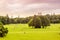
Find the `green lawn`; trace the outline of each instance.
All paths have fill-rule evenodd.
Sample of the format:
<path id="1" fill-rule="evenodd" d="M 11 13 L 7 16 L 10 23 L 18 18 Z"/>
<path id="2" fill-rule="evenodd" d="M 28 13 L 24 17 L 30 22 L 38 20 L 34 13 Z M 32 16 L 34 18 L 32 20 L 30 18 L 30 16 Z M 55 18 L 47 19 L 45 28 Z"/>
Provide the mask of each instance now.
<path id="1" fill-rule="evenodd" d="M 44 28 L 36 29 L 34 27 L 34 29 L 30 27 L 29 28 L 27 24 L 10 24 L 8 25 L 4 25 L 4 27 L 7 27 L 9 31 L 9 32 L 6 37 L 2 38 L 0 38 L 0 40 L 60 40 L 60 33 L 59 35 L 60 31 L 60 24 L 50 24 L 52 25 L 48 27 L 43 29 Z"/>

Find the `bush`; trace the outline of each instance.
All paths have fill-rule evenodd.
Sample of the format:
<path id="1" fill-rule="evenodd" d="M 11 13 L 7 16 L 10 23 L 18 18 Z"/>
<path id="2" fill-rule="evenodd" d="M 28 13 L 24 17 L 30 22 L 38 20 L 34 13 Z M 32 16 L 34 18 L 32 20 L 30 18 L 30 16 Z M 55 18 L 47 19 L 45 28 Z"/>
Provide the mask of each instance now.
<path id="1" fill-rule="evenodd" d="M 2 37 L 6 36 L 7 32 L 8 34 L 8 29 L 3 27 L 3 25 L 0 21 L 0 37 Z"/>

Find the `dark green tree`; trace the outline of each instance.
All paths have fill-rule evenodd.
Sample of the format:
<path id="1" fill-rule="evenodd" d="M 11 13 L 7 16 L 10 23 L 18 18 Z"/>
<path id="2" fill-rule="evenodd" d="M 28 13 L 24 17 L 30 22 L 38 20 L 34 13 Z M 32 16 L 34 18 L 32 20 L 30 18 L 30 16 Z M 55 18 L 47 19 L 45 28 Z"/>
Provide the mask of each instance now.
<path id="1" fill-rule="evenodd" d="M 42 24 L 42 26 L 43 28 L 47 26 L 50 26 L 50 19 L 49 21 L 48 17 L 44 16 L 40 16 Z"/>
<path id="2" fill-rule="evenodd" d="M 35 15 L 34 16 L 29 22 L 29 26 L 31 26 L 35 28 L 41 28 L 41 21 L 39 17 Z"/>
<path id="3" fill-rule="evenodd" d="M 3 25 L 1 21 L 0 23 L 0 37 L 2 37 L 6 36 L 7 32 L 8 34 L 8 29 L 3 27 Z"/>
<path id="4" fill-rule="evenodd" d="M 6 24 L 9 24 L 10 23 L 10 19 L 7 13 L 6 18 Z"/>

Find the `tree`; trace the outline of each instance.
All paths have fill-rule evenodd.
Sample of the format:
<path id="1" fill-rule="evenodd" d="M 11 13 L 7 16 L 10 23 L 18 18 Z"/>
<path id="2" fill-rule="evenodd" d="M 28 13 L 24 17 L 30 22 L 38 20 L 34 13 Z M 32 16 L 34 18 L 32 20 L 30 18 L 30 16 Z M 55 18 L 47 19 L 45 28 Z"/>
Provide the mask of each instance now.
<path id="1" fill-rule="evenodd" d="M 42 24 L 42 26 L 43 28 L 47 26 L 50 26 L 50 19 L 49 21 L 48 17 L 44 16 L 40 16 Z"/>
<path id="2" fill-rule="evenodd" d="M 20 23 L 20 20 L 19 15 L 16 19 L 16 22 L 19 23 Z"/>
<path id="3" fill-rule="evenodd" d="M 10 20 L 8 14 L 6 16 L 6 24 L 9 24 L 10 22 Z"/>
<path id="4" fill-rule="evenodd" d="M 29 26 L 31 26 L 35 28 L 41 28 L 41 21 L 39 17 L 35 15 L 34 16 L 29 22 Z"/>
<path id="5" fill-rule="evenodd" d="M 50 20 L 51 16 L 50 14 L 46 14 L 45 16 Z"/>
<path id="6" fill-rule="evenodd" d="M 2 22 L 0 22 L 0 37 L 2 37 L 6 36 L 6 35 L 8 32 L 7 28 L 4 28 Z"/>
<path id="7" fill-rule="evenodd" d="M 6 17 L 3 17 L 3 15 L 0 19 L 0 20 L 5 26 L 6 22 Z"/>

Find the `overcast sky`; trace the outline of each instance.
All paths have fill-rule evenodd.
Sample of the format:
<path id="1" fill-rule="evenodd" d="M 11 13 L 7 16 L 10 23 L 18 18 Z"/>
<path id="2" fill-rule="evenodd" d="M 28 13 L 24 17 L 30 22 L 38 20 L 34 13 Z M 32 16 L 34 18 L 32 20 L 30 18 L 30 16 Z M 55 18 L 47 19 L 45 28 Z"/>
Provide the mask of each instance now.
<path id="1" fill-rule="evenodd" d="M 59 14 L 60 12 L 60 0 L 0 0 L 0 15 L 4 15 L 3 16 L 7 14 L 10 16 L 18 16 L 18 15 L 22 17 L 30 16 L 38 13 L 38 12 L 47 13 L 52 13 L 56 12 L 54 13 Z"/>

